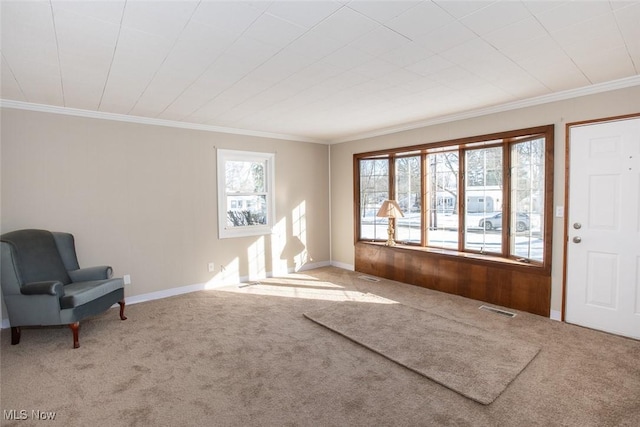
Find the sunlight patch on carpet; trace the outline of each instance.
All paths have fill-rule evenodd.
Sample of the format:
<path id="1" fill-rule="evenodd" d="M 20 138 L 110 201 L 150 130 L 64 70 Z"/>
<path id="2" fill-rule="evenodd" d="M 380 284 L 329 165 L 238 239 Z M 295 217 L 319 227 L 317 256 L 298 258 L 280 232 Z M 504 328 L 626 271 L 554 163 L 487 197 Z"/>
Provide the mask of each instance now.
<path id="1" fill-rule="evenodd" d="M 475 401 L 486 405 L 492 403 L 533 359 L 539 351 L 539 347 L 520 340 L 499 336 L 488 331 L 401 304 L 364 304 L 345 302 L 332 305 L 324 309 L 309 313 L 303 313 L 305 317 L 399 364 Z"/>
<path id="2" fill-rule="evenodd" d="M 263 281 L 247 286 L 222 288 L 217 291 L 241 293 L 252 295 L 273 296 L 287 298 L 295 298 L 321 300 L 341 302 L 362 302 L 380 304 L 396 304 L 395 301 L 369 293 L 347 290 L 343 288 L 333 289 L 323 286 L 314 287 L 313 284 L 292 284 L 289 282 L 276 283 L 278 282 L 265 283 Z"/>

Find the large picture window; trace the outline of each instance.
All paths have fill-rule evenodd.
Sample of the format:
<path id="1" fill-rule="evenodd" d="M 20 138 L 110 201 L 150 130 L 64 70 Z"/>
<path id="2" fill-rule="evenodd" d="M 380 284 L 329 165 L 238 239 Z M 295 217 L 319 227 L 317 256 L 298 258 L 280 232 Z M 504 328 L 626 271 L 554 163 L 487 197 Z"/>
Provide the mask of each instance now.
<path id="1" fill-rule="evenodd" d="M 550 266 L 552 191 L 553 125 L 542 127 L 402 148 L 354 155 L 357 199 L 356 241 L 384 242 L 387 237 L 387 219 L 374 217 L 385 199 L 396 199 L 405 216 L 396 219 L 395 240 L 406 248 L 421 247 L 428 249 L 444 250 L 449 254 L 476 254 L 479 259 L 486 257 L 494 261 L 502 259 L 534 266 Z"/>
<path id="2" fill-rule="evenodd" d="M 223 238 L 267 234 L 272 230 L 274 215 L 273 189 L 274 181 L 274 153 L 260 153 L 217 149 L 219 238 Z"/>

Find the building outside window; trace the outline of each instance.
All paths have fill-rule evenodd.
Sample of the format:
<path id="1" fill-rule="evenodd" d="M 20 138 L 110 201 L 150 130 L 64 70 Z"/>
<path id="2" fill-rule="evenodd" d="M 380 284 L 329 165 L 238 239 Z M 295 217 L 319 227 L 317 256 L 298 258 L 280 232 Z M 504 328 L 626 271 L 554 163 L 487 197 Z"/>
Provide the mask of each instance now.
<path id="1" fill-rule="evenodd" d="M 266 234 L 270 233 L 273 226 L 275 216 L 274 207 L 274 165 L 275 155 L 271 153 L 260 153 L 217 149 L 218 185 L 218 212 L 219 238 L 225 238 Z"/>
<path id="2" fill-rule="evenodd" d="M 396 199 L 405 216 L 396 220 L 396 241 L 404 245 L 444 250 L 461 254 L 469 253 L 541 266 L 550 264 L 551 215 L 552 191 L 553 125 L 542 127 L 377 152 L 356 154 L 354 158 L 357 180 L 355 185 L 359 203 L 356 224 L 356 241 L 386 241 L 387 219 L 374 216 L 385 199 Z"/>

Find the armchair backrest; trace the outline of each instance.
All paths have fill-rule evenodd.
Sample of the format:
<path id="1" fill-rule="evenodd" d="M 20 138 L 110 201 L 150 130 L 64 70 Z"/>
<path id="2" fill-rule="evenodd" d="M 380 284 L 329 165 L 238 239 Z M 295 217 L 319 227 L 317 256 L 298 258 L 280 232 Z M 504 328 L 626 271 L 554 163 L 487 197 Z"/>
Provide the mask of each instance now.
<path id="1" fill-rule="evenodd" d="M 11 247 L 20 285 L 33 282 L 57 280 L 61 282 L 65 285 L 71 283 L 66 267 L 53 234 L 45 230 L 26 229 L 28 230 L 19 230 L 3 234 L 0 238 L 2 242 L 6 243 Z M 73 255 L 75 258 L 75 250 Z"/>
<path id="2" fill-rule="evenodd" d="M 50 232 L 53 236 L 61 258 L 67 272 L 77 270 L 80 268 L 77 258 L 75 246 L 75 240 L 72 234 L 64 232 Z"/>

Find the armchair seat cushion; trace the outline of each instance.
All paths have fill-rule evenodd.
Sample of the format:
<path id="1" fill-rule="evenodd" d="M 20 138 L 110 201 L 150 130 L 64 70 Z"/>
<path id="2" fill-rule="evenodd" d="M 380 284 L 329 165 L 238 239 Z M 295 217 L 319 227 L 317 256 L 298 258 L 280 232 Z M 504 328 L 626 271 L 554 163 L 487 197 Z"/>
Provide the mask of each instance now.
<path id="1" fill-rule="evenodd" d="M 118 289 L 123 288 L 124 284 L 123 280 L 120 278 L 112 278 L 114 279 L 77 282 L 71 283 L 64 286 L 65 295 L 60 298 L 60 303 L 61 309 L 70 309 L 84 304 L 108 294 Z"/>

